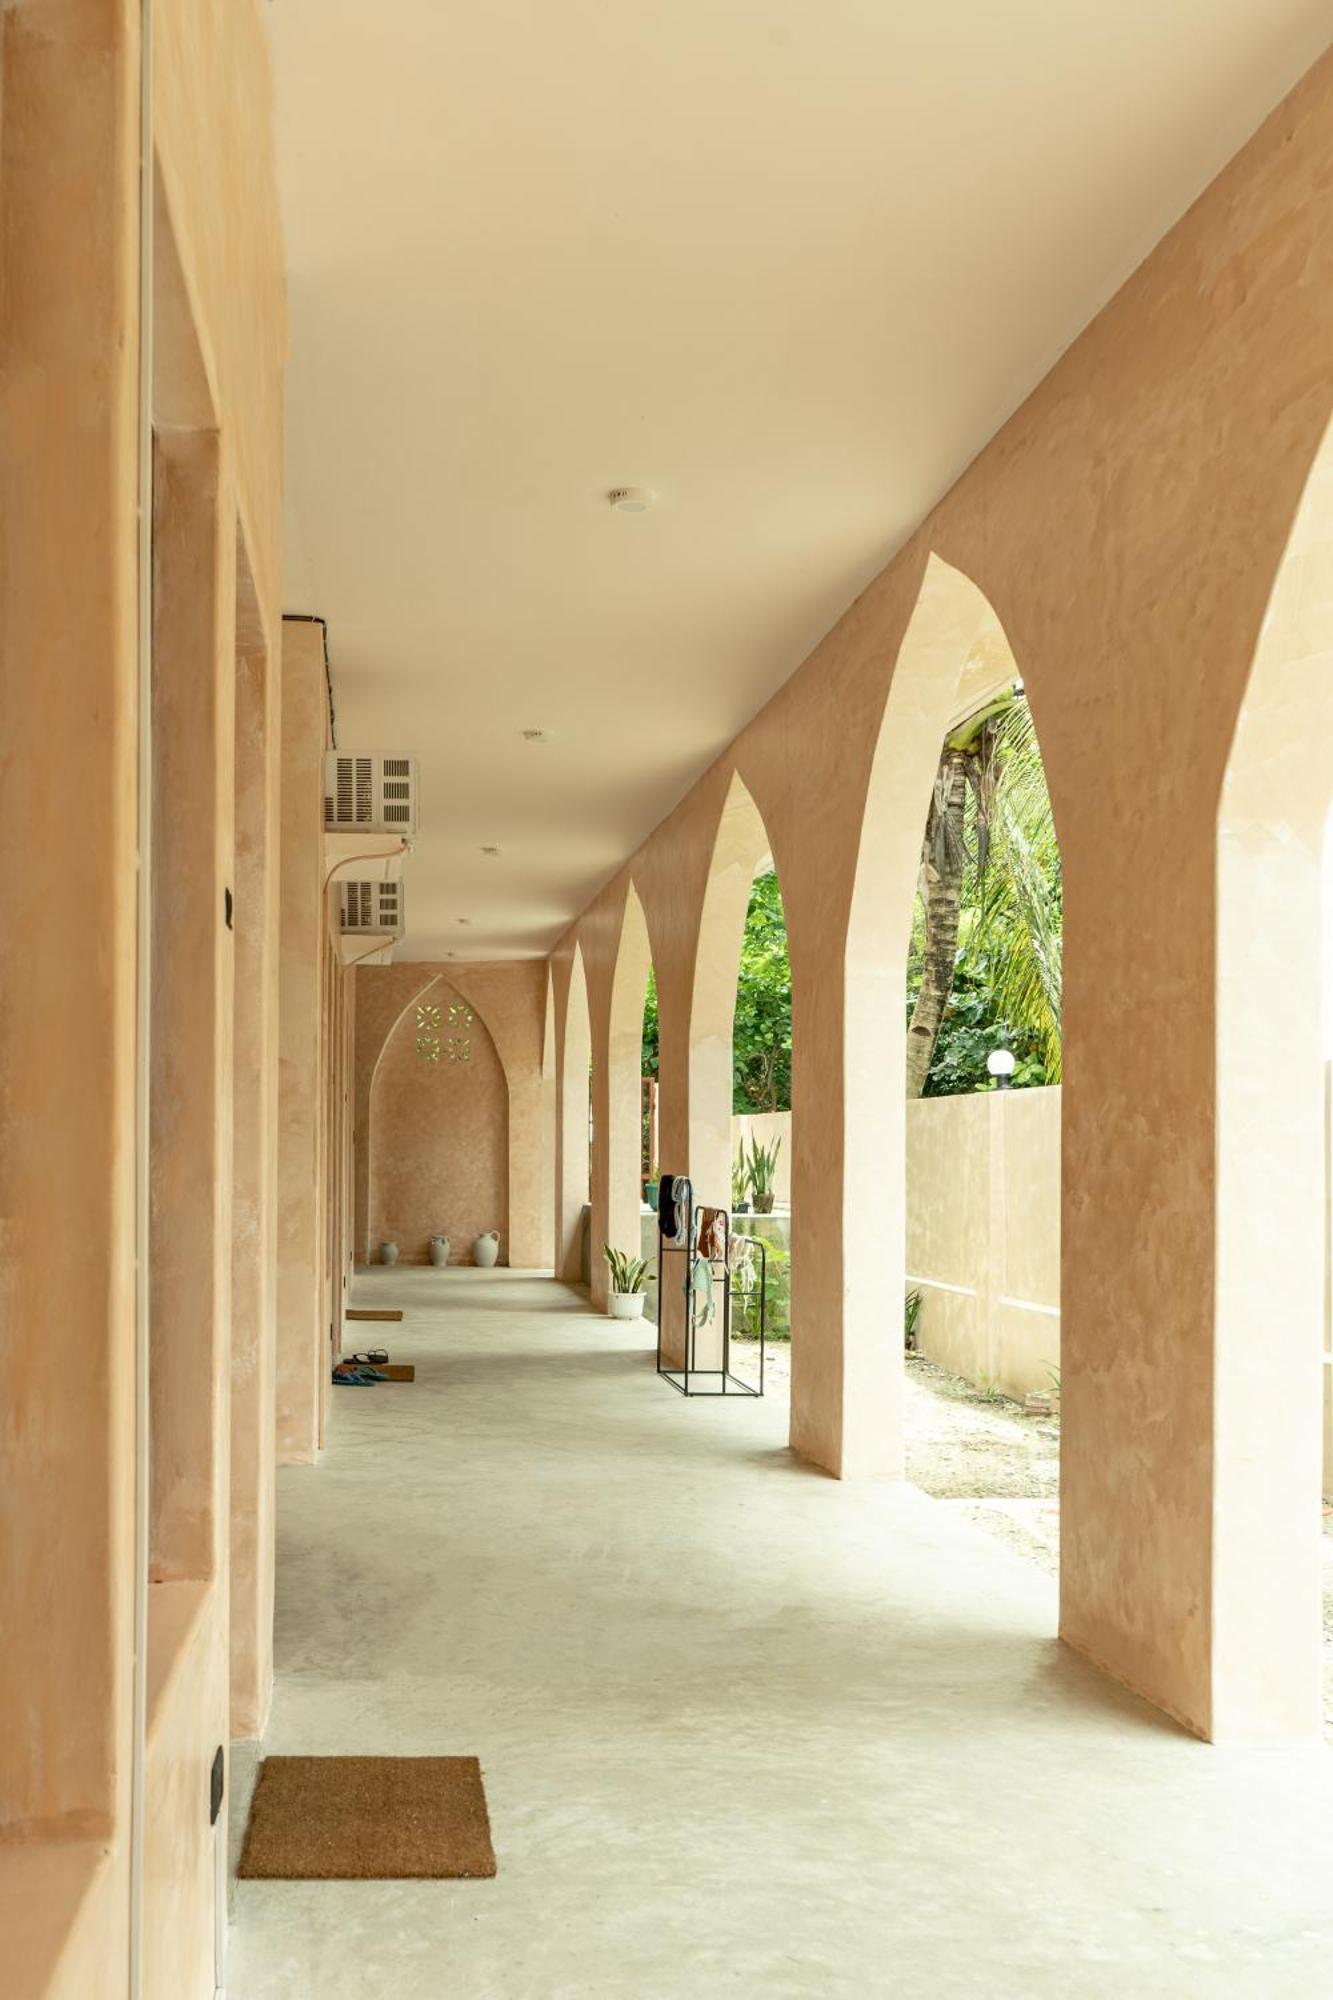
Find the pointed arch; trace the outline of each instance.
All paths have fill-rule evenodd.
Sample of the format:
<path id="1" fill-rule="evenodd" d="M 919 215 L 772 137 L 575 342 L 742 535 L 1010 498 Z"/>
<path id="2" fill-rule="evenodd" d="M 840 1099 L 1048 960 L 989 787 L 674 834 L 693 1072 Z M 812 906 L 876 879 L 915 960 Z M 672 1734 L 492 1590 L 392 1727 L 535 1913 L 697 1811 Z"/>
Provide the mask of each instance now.
<path id="1" fill-rule="evenodd" d="M 370 1197 L 374 1135 L 371 1112 L 374 1082 L 385 1048 L 411 1007 L 423 1000 L 440 975 L 426 967 L 408 969 L 409 984 L 402 1003 L 383 1026 L 373 1020 L 368 992 L 364 984 L 358 984 L 357 1049 L 353 1135 L 354 1209 L 354 1242 L 359 1260 L 369 1262 L 372 1252 Z M 368 1061 L 360 1053 L 368 1047 L 371 1054 Z"/>
<path id="2" fill-rule="evenodd" d="M 637 1255 L 640 1241 L 641 1186 L 640 1173 L 643 1020 L 648 978 L 652 962 L 647 922 L 633 881 L 627 887 L 611 987 L 607 1039 L 607 1075 L 601 1095 L 606 1144 L 596 1150 L 594 1161 L 592 1268 L 592 1298 L 604 1304 L 608 1285 L 601 1250 L 603 1241 Z"/>
<path id="3" fill-rule="evenodd" d="M 583 1216 L 590 1199 L 590 1088 L 591 1030 L 586 976 L 581 945 L 576 940 L 563 986 L 556 986 L 558 1051 L 555 1199 L 555 1267 L 557 1276 L 569 1283 L 581 1282 Z"/>
<path id="4" fill-rule="evenodd" d="M 451 1262 L 469 1262 L 474 1238 L 491 1228 L 500 1231 L 502 1261 L 507 1261 L 509 1214 L 509 1085 L 498 1048 L 475 1001 L 440 973 L 401 1010 L 375 1062 L 370 1088 L 370 1233 L 372 1242 L 386 1236 L 399 1243 L 402 1263 L 428 1264 L 430 1235 L 441 1231 L 451 1238 Z M 437 1029 L 443 1044 L 438 1060 L 421 1059 L 422 1028 L 414 1010 L 424 1006 L 441 1010 Z"/>
<path id="5" fill-rule="evenodd" d="M 699 1199 L 721 1205 L 729 1203 L 732 1156 L 733 1043 L 738 978 L 746 917 L 755 876 L 772 854 L 772 845 L 760 810 L 738 772 L 733 774 L 719 818 L 700 914 L 692 990 L 689 1047 L 689 1171 Z"/>
<path id="6" fill-rule="evenodd" d="M 541 1265 L 554 1271 L 556 1261 L 555 1212 L 557 1103 L 557 1043 L 555 993 L 551 972 L 548 964 L 545 983 L 545 1001 L 540 1096 L 540 1130 L 541 1160 L 540 1173 Z"/>
<path id="7" fill-rule="evenodd" d="M 793 1445 L 808 1455 L 849 1473 L 903 1474 L 903 1370 L 900 1343 L 887 1332 L 901 1325 L 906 1269 L 906 1086 L 904 1010 L 908 950 L 927 811 L 943 742 L 950 727 L 1018 678 L 1018 669 L 997 613 L 970 577 L 931 553 L 899 648 L 881 717 L 866 791 L 845 948 L 841 1070 L 843 1343 L 837 1395 L 799 1397 L 793 1351 Z"/>
<path id="8" fill-rule="evenodd" d="M 1213 1384 L 1215 1420 L 1211 1564 L 1213 1633 L 1212 1736 L 1318 1734 L 1320 1713 L 1320 1586 L 1321 1354 L 1328 1338 L 1328 1069 L 1323 1045 L 1325 862 L 1333 790 L 1333 427 L 1315 459 L 1276 578 L 1240 709 L 1222 787 L 1217 829 L 1215 1338 Z"/>

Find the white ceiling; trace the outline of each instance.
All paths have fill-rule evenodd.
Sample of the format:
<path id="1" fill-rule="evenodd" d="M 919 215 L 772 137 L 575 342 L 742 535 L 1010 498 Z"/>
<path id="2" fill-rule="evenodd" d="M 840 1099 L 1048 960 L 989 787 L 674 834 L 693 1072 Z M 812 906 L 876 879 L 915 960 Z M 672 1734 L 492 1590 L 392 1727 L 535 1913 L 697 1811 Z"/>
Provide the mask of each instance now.
<path id="1" fill-rule="evenodd" d="M 798 662 L 1079 330 L 1328 41 L 1326 0 L 700 0 L 281 0 L 272 11 L 293 333 L 289 386 L 287 606 L 328 618 L 340 747 L 415 751 L 422 763 L 424 828 L 407 876 L 407 958 L 541 953 Z M 619 483 L 646 484 L 661 497 L 647 516 L 617 516 L 603 496 Z M 521 741 L 527 726 L 555 732 L 542 748 Z"/>

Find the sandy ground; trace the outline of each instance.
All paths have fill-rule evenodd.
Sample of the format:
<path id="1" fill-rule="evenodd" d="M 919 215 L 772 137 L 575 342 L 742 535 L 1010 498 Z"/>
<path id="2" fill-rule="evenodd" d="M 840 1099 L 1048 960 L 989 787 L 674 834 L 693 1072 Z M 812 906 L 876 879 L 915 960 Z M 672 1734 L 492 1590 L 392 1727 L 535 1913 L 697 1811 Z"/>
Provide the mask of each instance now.
<path id="1" fill-rule="evenodd" d="M 1029 1418 L 1020 1405 L 1003 1397 L 989 1397 L 963 1379 L 916 1355 L 906 1356 L 907 1476 L 921 1489 L 957 1511 L 1050 1573 L 1059 1572 L 1059 1418 Z M 1324 1592 L 1325 1718 L 1328 1737 L 1333 1742 L 1333 1505 L 1324 1503 Z M 790 1347 L 786 1343 L 769 1345 L 765 1365 L 766 1387 L 786 1395 L 790 1378 Z M 735 1373 L 749 1381 L 758 1375 L 753 1344 L 733 1343 Z"/>

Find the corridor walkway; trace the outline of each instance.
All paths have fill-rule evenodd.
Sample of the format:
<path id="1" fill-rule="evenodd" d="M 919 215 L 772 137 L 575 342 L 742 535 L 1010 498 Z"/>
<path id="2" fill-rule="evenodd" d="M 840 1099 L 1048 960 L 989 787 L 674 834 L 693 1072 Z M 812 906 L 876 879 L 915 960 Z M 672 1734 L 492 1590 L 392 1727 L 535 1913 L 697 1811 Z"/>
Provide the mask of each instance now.
<path id="1" fill-rule="evenodd" d="M 511 1273 L 393 1271 L 360 1279 L 360 1299 L 408 1308 L 391 1346 L 419 1370 L 415 1386 L 338 1392 L 324 1462 L 279 1474 L 278 1682 L 268 1752 L 478 1753 L 485 1771 L 500 1874 L 494 1882 L 237 1884 L 230 2000 L 954 2000 L 1305 1999 L 1333 1991 L 1333 1765 L 1326 1752 L 1224 1754 L 1188 1741 L 1054 1644 L 1055 1586 L 1032 1567 L 910 1487 L 843 1487 L 790 1460 L 780 1402 L 686 1403 L 655 1381 L 643 1333 L 614 1325 L 550 1282 Z"/>

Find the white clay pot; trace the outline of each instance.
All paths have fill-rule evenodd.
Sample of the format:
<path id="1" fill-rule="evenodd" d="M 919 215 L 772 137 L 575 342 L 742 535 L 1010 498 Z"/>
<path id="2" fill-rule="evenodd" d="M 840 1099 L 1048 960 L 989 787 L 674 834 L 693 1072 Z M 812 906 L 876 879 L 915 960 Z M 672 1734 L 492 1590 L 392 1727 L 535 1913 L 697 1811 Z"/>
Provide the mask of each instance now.
<path id="1" fill-rule="evenodd" d="M 399 1246 L 394 1242 L 386 1241 L 381 1243 L 379 1247 L 381 1264 L 390 1266 L 397 1264 L 399 1257 Z"/>
<path id="2" fill-rule="evenodd" d="M 499 1232 L 493 1231 L 479 1234 L 473 1245 L 473 1259 L 476 1266 L 482 1268 L 492 1268 L 498 1263 L 500 1244 Z"/>
<path id="3" fill-rule="evenodd" d="M 448 1265 L 450 1253 L 450 1243 L 448 1237 L 436 1234 L 429 1239 L 429 1251 L 431 1264 L 439 1269 Z"/>
<path id="4" fill-rule="evenodd" d="M 622 1321 L 636 1321 L 642 1319 L 645 1305 L 645 1296 L 644 1292 L 628 1293 L 612 1292 L 609 1296 L 608 1306 L 611 1318 Z"/>

